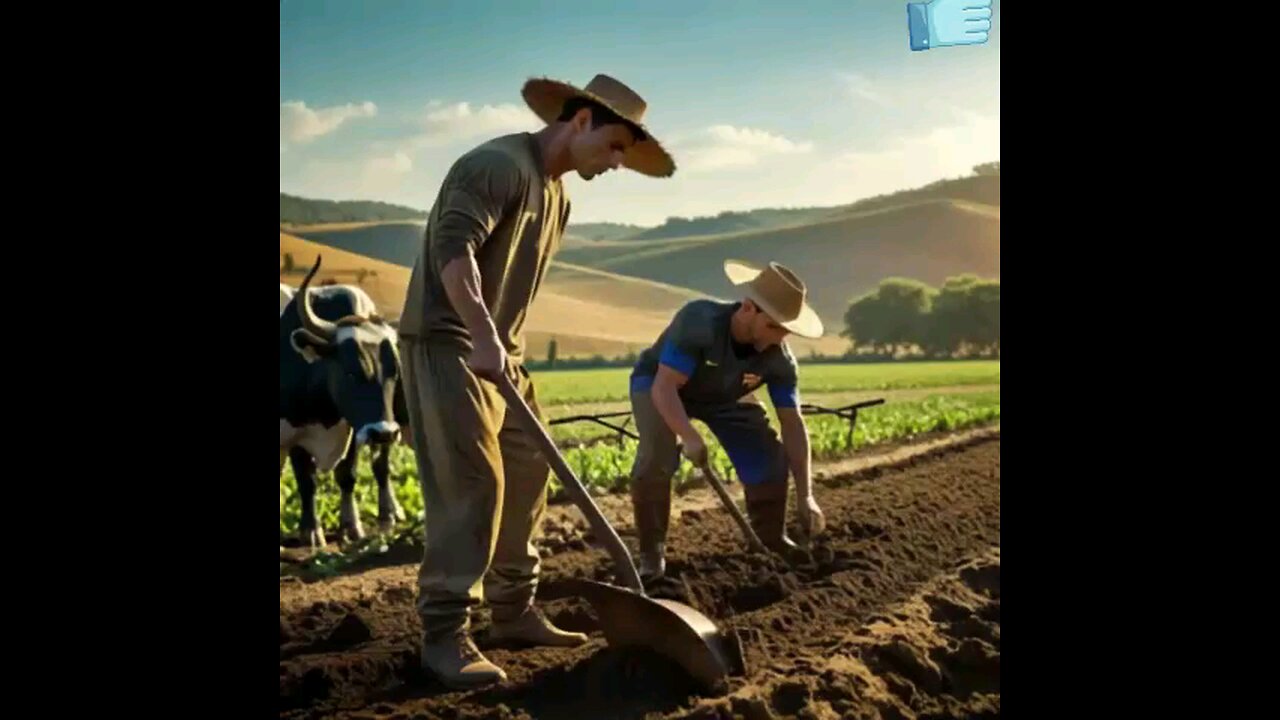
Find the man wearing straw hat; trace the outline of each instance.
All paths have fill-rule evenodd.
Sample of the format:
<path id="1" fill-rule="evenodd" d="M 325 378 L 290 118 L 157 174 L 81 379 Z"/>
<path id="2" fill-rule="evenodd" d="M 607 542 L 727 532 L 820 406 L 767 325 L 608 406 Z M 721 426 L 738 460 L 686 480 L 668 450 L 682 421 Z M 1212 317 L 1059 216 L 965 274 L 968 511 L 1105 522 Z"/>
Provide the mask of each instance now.
<path id="1" fill-rule="evenodd" d="M 707 461 L 707 444 L 689 420 L 697 419 L 705 423 L 721 442 L 743 485 L 748 518 L 757 535 L 772 550 L 784 553 L 796 547 L 785 532 L 788 472 L 794 477 L 798 516 L 804 530 L 813 535 L 823 531 L 826 522 L 811 490 L 809 437 L 798 406 L 798 364 L 783 339 L 790 333 L 811 339 L 823 336 L 822 322 L 806 301 L 806 286 L 790 269 L 774 261 L 762 268 L 744 261 L 727 260 L 723 268 L 743 298 L 735 303 L 698 299 L 683 306 L 652 347 L 642 353 L 631 375 L 631 404 L 640 440 L 631 475 L 631 490 L 639 547 L 639 571 L 646 584 L 664 576 L 664 550 L 671 503 L 671 479 L 681 458 L 676 439 L 682 440 L 684 454 L 698 466 Z M 752 393 L 766 384 L 782 428 L 781 443 Z"/>
<path id="2" fill-rule="evenodd" d="M 622 166 L 655 178 L 674 174 L 674 161 L 644 127 L 645 100 L 611 76 L 598 75 L 582 89 L 546 78 L 528 81 L 521 92 L 528 106 L 548 125 L 540 130 L 497 137 L 465 153 L 449 170 L 431 210 L 409 286 L 400 326 L 403 383 L 425 505 L 425 552 L 419 575 L 418 611 L 423 625 L 422 666 L 451 687 L 473 687 L 503 680 L 507 675 L 479 652 L 471 637 L 471 614 L 483 598 L 492 610 L 491 638 L 537 645 L 573 646 L 586 642 L 586 636 L 557 629 L 533 604 L 540 563 L 533 539 L 544 515 L 549 466 L 507 408 L 494 382 L 506 370 L 530 407 L 545 422 L 529 373 L 525 369 L 524 322 L 568 221 L 570 205 L 560 178 L 571 170 L 587 181 Z"/>

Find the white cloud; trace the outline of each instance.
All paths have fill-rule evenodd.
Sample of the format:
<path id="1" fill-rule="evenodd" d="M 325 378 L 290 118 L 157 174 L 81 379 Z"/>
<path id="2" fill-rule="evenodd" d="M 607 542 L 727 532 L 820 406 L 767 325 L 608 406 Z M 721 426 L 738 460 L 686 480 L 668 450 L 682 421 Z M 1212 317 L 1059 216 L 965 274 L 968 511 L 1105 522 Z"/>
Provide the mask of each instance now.
<path id="1" fill-rule="evenodd" d="M 378 156 L 367 159 L 364 163 L 359 176 L 359 192 L 366 197 L 381 197 L 402 195 L 405 189 L 404 185 L 413 167 L 412 159 L 402 150 L 388 156 Z"/>
<path id="2" fill-rule="evenodd" d="M 415 185 L 422 182 L 421 174 L 410 156 L 402 151 L 385 154 L 368 154 L 346 159 L 323 159 L 301 160 L 281 172 L 281 191 L 306 197 L 340 199 L 364 199 L 390 201 L 394 198 L 420 195 L 423 190 Z"/>
<path id="3" fill-rule="evenodd" d="M 945 157 L 976 152 L 982 155 L 999 156 L 1000 120 L 998 115 L 984 115 L 956 108 L 957 113 L 963 121 L 953 125 L 938 127 L 918 136 L 900 139 L 896 143 L 897 148 L 886 151 L 919 156 Z M 861 157 L 857 152 L 849 154 L 853 157 Z"/>
<path id="4" fill-rule="evenodd" d="M 336 130 L 349 120 L 357 118 L 377 116 L 377 109 L 375 103 L 369 102 L 311 109 L 302 101 L 281 102 L 280 109 L 280 133 L 282 148 L 285 142 L 306 143 Z"/>
<path id="5" fill-rule="evenodd" d="M 841 73 L 840 77 L 849 93 L 855 97 L 885 107 L 889 107 L 893 105 L 892 101 L 876 88 L 875 84 L 866 76 L 856 73 Z"/>
<path id="6" fill-rule="evenodd" d="M 734 167 L 740 167 L 754 165 L 758 160 L 757 154 L 749 150 L 741 148 L 718 146 L 693 149 L 683 154 L 683 158 L 677 161 L 687 172 L 705 172 Z"/>
<path id="7" fill-rule="evenodd" d="M 709 127 L 699 139 L 682 142 L 678 151 L 673 147 L 679 166 L 691 172 L 706 172 L 729 168 L 755 165 L 765 156 L 799 154 L 811 152 L 814 144 L 807 142 L 798 142 L 764 130 L 722 124 Z"/>
<path id="8" fill-rule="evenodd" d="M 797 143 L 784 137 L 761 130 L 749 128 L 739 128 L 727 125 L 716 125 L 708 129 L 709 134 L 725 146 L 744 148 L 761 152 L 782 153 L 800 153 L 812 151 L 812 143 Z"/>
<path id="9" fill-rule="evenodd" d="M 413 144 L 418 147 L 440 146 L 459 141 L 522 131 L 540 129 L 542 121 L 526 106 L 513 104 L 483 105 L 474 108 L 469 102 L 459 102 L 447 105 L 438 100 L 430 102 L 422 125 L 424 132 L 414 139 Z"/>
<path id="10" fill-rule="evenodd" d="M 955 108 L 962 121 L 955 124 L 938 127 L 918 135 L 896 138 L 886 149 L 874 151 L 851 151 L 841 154 L 831 163 L 846 179 L 847 186 L 860 188 L 855 196 L 891 191 L 896 188 L 916 187 L 943 178 L 967 175 L 975 164 L 999 160 L 1000 146 L 1000 115 L 984 115 Z"/>
<path id="11" fill-rule="evenodd" d="M 377 174 L 403 174 L 409 172 L 413 167 L 411 158 L 402 151 L 398 151 L 390 156 L 373 157 L 366 161 L 365 168 L 368 173 Z"/>

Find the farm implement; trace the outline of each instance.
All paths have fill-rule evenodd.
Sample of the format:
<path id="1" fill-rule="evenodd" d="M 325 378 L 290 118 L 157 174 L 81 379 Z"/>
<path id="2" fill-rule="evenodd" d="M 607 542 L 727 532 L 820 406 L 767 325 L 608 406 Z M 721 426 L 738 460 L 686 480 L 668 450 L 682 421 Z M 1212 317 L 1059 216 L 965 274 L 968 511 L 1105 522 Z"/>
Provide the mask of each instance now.
<path id="1" fill-rule="evenodd" d="M 589 415 L 574 415 L 550 421 L 550 426 L 582 421 L 594 422 L 616 432 L 619 444 L 625 436 L 639 441 L 639 436 L 626 427 L 630 421 L 631 411 L 621 411 L 617 412 Z M 848 421 L 848 441 L 850 446 L 857 419 L 857 414 L 860 409 L 885 404 L 883 397 L 871 400 L 863 401 L 838 408 L 828 408 L 812 404 L 802 404 L 800 412 L 804 415 L 815 415 L 826 414 L 838 416 Z M 605 421 L 623 417 L 628 418 L 619 424 Z"/>
<path id="2" fill-rule="evenodd" d="M 534 439 L 573 500 L 586 517 L 596 535 L 605 545 L 627 587 L 623 588 L 578 577 L 565 584 L 567 590 L 584 598 L 596 612 L 609 645 L 618 647 L 633 646 L 646 647 L 675 662 L 699 682 L 712 689 L 722 689 L 729 675 L 744 671 L 741 647 L 736 637 L 722 633 L 713 621 L 693 608 L 675 601 L 648 597 L 626 546 L 563 458 L 549 434 L 529 408 L 505 373 L 498 385 L 509 409 L 515 411 L 519 421 Z"/>
<path id="3" fill-rule="evenodd" d="M 707 461 L 698 468 L 706 481 L 713 489 L 742 532 L 749 548 L 753 551 L 768 554 L 767 550 L 729 494 L 724 484 Z M 834 415 L 848 421 L 846 446 L 851 447 L 859 409 L 885 404 L 884 398 L 876 398 L 836 408 L 828 408 L 812 404 L 801 404 L 801 413 L 805 415 Z M 627 411 L 601 414 L 570 416 L 551 421 L 551 425 L 583 421 L 595 422 L 618 433 L 617 439 L 620 444 L 625 436 L 639 441 L 638 435 L 627 429 L 631 413 Z M 681 449 L 676 447 L 678 462 L 682 461 Z M 628 418 L 618 423 L 616 418 Z"/>
<path id="4" fill-rule="evenodd" d="M 505 373 L 498 384 L 509 409 L 515 411 L 520 423 L 534 439 L 571 498 L 583 513 L 598 539 L 603 542 L 625 587 L 579 578 L 565 580 L 564 589 L 586 600 L 596 612 L 607 641 L 611 646 L 647 648 L 676 663 L 697 681 L 712 690 L 724 689 L 728 676 L 746 673 L 741 642 L 737 635 L 721 631 L 711 619 L 692 607 L 672 600 L 648 596 L 626 545 L 598 508 L 581 482 L 567 464 L 549 434 L 524 401 Z M 768 552 L 709 465 L 704 463 L 701 470 L 739 526 L 753 551 Z M 803 412 L 829 412 L 849 419 L 851 434 L 858 409 L 883 403 L 882 398 L 834 410 L 805 405 Z M 596 416 L 575 416 L 558 422 L 590 419 L 630 436 L 636 436 L 623 427 L 606 424 Z M 614 412 L 609 418 L 627 414 Z"/>

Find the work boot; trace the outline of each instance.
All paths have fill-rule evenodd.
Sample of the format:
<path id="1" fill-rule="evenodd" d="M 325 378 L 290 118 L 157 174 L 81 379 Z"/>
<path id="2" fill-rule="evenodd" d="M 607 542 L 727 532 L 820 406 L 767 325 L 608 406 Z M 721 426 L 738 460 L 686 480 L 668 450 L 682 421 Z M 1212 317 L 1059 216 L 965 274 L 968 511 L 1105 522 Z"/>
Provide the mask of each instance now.
<path id="1" fill-rule="evenodd" d="M 767 548 L 786 557 L 799 548 L 785 533 L 788 484 L 785 482 L 771 482 L 757 485 L 743 485 L 748 518 L 753 529 Z"/>
<path id="2" fill-rule="evenodd" d="M 468 631 L 460 630 L 434 641 L 424 640 L 421 656 L 423 670 L 435 675 L 448 687 L 456 689 L 468 689 L 506 680 L 507 676 L 503 670 L 486 659 L 476 647 Z"/>
<path id="3" fill-rule="evenodd" d="M 574 647 L 585 643 L 589 640 L 585 634 L 558 629 L 537 607 L 531 606 L 515 620 L 501 621 L 494 617 L 489 633 L 489 639 L 500 641 L 517 641 L 542 646 Z"/>
<path id="4" fill-rule="evenodd" d="M 665 574 L 665 539 L 667 532 L 670 510 L 670 489 L 665 487 L 665 494 L 660 495 L 653 492 L 633 492 L 634 518 L 639 547 L 637 571 L 642 582 L 647 585 L 661 579 Z"/>
<path id="5" fill-rule="evenodd" d="M 638 558 L 638 564 L 637 571 L 641 580 L 644 585 L 649 585 L 665 577 L 665 543 L 657 543 L 647 546 L 642 543 Z"/>

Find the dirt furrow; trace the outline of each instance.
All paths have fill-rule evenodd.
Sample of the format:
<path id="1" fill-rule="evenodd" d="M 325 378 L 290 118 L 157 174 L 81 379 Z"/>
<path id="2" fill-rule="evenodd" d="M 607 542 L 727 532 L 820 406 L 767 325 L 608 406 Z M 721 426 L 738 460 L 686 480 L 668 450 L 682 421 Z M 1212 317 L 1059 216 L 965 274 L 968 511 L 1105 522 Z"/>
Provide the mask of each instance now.
<path id="1" fill-rule="evenodd" d="M 504 685 L 464 694 L 447 692 L 417 670 L 418 624 L 413 605 L 416 567 L 383 568 L 337 582 L 281 588 L 281 717 L 449 718 L 552 718 L 979 717 L 999 715 L 999 433 L 904 459 L 896 465 L 873 467 L 823 481 L 818 490 L 829 529 L 793 567 L 748 553 L 730 516 L 720 508 L 691 509 L 672 523 L 667 581 L 650 592 L 691 604 L 742 638 L 747 669 L 723 697 L 702 697 L 665 660 L 606 646 L 587 605 L 558 591 L 558 580 L 581 575 L 614 582 L 611 563 L 599 547 L 560 552 L 547 558 L 540 596 L 551 615 L 564 625 L 594 633 L 590 645 L 570 650 L 490 647 L 484 640 L 484 613 L 476 621 L 481 647 L 510 674 Z"/>

